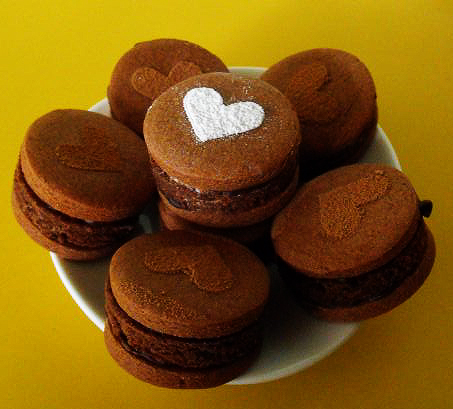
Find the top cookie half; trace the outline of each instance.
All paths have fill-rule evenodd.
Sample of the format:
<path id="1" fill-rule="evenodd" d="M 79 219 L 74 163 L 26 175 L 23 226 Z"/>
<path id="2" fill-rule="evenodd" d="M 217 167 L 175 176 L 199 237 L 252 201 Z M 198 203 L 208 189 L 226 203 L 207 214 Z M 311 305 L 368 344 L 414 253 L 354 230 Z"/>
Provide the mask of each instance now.
<path id="1" fill-rule="evenodd" d="M 260 80 L 229 73 L 210 73 L 190 78 L 177 84 L 157 98 L 147 113 L 144 124 L 144 136 L 151 156 L 158 166 L 181 183 L 201 191 L 233 191 L 263 184 L 278 175 L 288 162 L 296 157 L 301 138 L 297 116 L 287 98 L 274 87 Z"/>

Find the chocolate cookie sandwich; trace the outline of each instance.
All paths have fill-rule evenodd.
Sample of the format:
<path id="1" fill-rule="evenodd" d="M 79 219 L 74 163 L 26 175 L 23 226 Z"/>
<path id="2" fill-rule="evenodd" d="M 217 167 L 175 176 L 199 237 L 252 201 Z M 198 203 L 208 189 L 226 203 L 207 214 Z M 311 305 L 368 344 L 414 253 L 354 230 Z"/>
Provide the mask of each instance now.
<path id="1" fill-rule="evenodd" d="M 339 168 L 321 175 L 302 186 L 291 203 L 275 218 L 271 233 L 275 250 L 279 257 L 280 271 L 299 302 L 320 318 L 336 321 L 357 321 L 377 316 L 394 308 L 412 296 L 424 282 L 432 268 L 435 256 L 435 246 L 433 237 L 423 218 L 431 214 L 432 204 L 428 201 L 420 201 L 408 178 L 401 172 L 385 165 L 367 164 L 357 164 Z"/>
<path id="2" fill-rule="evenodd" d="M 93 112 L 77 110 L 58 110 L 49 113 L 36 120 L 27 131 L 22 147 L 14 179 L 12 199 L 13 210 L 18 222 L 31 238 L 44 247 L 64 258 L 80 260 L 94 259 L 111 254 L 125 241 L 132 237 L 136 229 L 137 216 L 146 205 L 155 189 L 149 158 L 145 144 L 135 133 L 117 121 Z"/>
<path id="3" fill-rule="evenodd" d="M 137 44 L 123 55 L 116 64 L 113 70 L 107 92 L 112 117 L 123 123 L 140 135 L 143 133 L 143 121 L 147 110 L 157 96 L 171 86 L 189 77 L 203 73 L 220 71 L 228 72 L 227 68 L 219 58 L 207 50 L 198 45 L 186 41 L 175 39 L 156 39 Z"/>
<path id="4" fill-rule="evenodd" d="M 253 362 L 259 352 L 262 339 L 261 317 L 269 295 L 269 275 L 264 265 L 253 253 L 234 241 L 212 235 L 182 231 L 166 231 L 139 236 L 124 245 L 113 255 L 105 290 L 107 319 L 104 332 L 107 349 L 115 361 L 125 370 L 139 379 L 155 385 L 172 388 L 207 388 L 223 384 L 242 374 Z"/>
<path id="5" fill-rule="evenodd" d="M 336 167 L 356 162 L 365 152 L 370 145 L 376 131 L 377 119 L 376 89 L 369 70 L 357 57 L 342 50 L 323 48 L 304 51 L 290 56 L 270 67 L 261 77 L 284 93 L 291 101 L 298 115 L 303 141 L 300 147 L 301 180 L 306 180 Z"/>
<path id="6" fill-rule="evenodd" d="M 170 88 L 156 99 L 146 116 L 144 123 L 144 137 L 152 160 L 153 172 L 162 201 L 175 214 L 189 221 L 211 227 L 235 227 L 256 224 L 272 216 L 286 204 L 295 192 L 298 176 L 298 151 L 301 137 L 297 117 L 288 99 L 278 90 L 264 81 L 227 73 L 210 73 L 190 78 Z"/>

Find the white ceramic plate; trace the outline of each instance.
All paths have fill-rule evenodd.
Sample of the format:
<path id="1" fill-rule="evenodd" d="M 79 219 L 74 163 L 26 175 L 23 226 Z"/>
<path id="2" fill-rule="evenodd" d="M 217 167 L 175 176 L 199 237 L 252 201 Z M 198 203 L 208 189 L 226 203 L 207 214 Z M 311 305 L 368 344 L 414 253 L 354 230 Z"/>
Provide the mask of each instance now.
<path id="1" fill-rule="evenodd" d="M 305 313 L 291 298 L 280 279 L 273 265 L 268 265 L 272 278 L 271 297 L 266 319 L 263 349 L 258 359 L 248 371 L 229 384 L 254 384 L 273 380 L 293 374 L 315 363 L 336 349 L 350 337 L 358 328 L 358 323 L 337 324 L 320 321 Z M 108 271 L 109 259 L 92 262 L 81 262 L 65 260 L 51 252 L 52 260 L 65 287 L 77 304 L 87 316 L 99 329 L 103 330 L 105 318 L 104 309 L 104 281 Z M 389 140 L 382 129 L 378 125 L 374 141 L 361 162 L 382 163 L 401 169 L 398 159 Z M 157 229 L 157 211 L 153 203 L 139 219 L 146 232 L 151 232 Z M 256 67 L 231 67 L 230 71 L 256 77 L 260 75 L 265 69 Z M 107 99 L 103 99 L 89 110 L 111 116 Z"/>

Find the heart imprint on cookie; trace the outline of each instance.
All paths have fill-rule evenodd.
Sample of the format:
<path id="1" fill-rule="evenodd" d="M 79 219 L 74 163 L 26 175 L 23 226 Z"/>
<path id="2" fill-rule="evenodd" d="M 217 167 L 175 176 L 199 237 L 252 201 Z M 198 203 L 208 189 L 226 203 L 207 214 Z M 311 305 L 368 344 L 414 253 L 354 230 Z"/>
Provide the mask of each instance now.
<path id="1" fill-rule="evenodd" d="M 324 64 L 316 62 L 311 64 L 306 64 L 300 67 L 292 77 L 287 85 L 285 93 L 293 104 L 295 108 L 299 118 L 303 122 L 313 122 L 322 124 L 326 124 L 335 120 L 341 113 L 347 111 L 352 103 L 352 98 L 348 98 L 341 103 L 333 96 L 326 92 L 324 88 L 328 84 L 330 80 L 327 68 Z"/>
<path id="2" fill-rule="evenodd" d="M 163 92 L 171 86 L 183 80 L 193 76 L 201 74 L 202 72 L 199 66 L 193 63 L 185 61 L 181 61 L 175 64 L 167 76 L 152 68 L 144 66 L 138 68 L 132 75 L 130 79 L 132 87 L 140 94 L 153 100 L 159 96 Z"/>
<path id="3" fill-rule="evenodd" d="M 320 221 L 324 231 L 329 236 L 336 239 L 342 239 L 351 236 L 357 231 L 364 216 L 366 205 L 379 199 L 385 195 L 390 186 L 390 181 L 380 169 L 353 182 L 336 188 L 332 190 L 319 195 L 320 215 Z"/>
<path id="4" fill-rule="evenodd" d="M 154 251 L 145 255 L 144 264 L 149 271 L 159 274 L 183 274 L 189 277 L 192 283 L 201 290 L 209 292 L 222 292 L 232 287 L 233 281 L 233 277 L 231 272 L 216 249 L 210 245 L 195 246 L 189 245 L 166 247 Z M 205 262 L 210 259 L 209 263 Z"/>
<path id="5" fill-rule="evenodd" d="M 223 98 L 215 89 L 206 87 L 200 87 L 189 90 L 183 98 L 183 104 L 185 112 L 194 132 L 197 142 L 205 142 L 211 140 L 220 138 L 231 137 L 257 128 L 262 124 L 265 114 L 264 109 L 257 103 L 250 101 L 243 101 L 237 102 L 227 105 L 223 104 Z"/>
<path id="6" fill-rule="evenodd" d="M 122 172 L 122 163 L 120 153 L 116 144 L 111 141 L 107 141 L 103 130 L 90 127 L 85 129 L 81 136 L 78 144 L 61 144 L 56 146 L 55 153 L 60 162 L 68 167 L 81 170 L 105 172 Z"/>

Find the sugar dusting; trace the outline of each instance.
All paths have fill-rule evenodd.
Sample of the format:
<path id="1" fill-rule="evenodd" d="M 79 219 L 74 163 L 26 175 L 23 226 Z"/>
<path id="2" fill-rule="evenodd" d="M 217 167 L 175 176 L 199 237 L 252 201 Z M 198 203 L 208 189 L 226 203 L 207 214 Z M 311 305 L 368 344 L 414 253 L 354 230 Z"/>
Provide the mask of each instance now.
<path id="1" fill-rule="evenodd" d="M 327 235 L 337 239 L 342 239 L 352 235 L 357 231 L 364 216 L 365 210 L 364 206 L 369 203 L 380 199 L 388 190 L 390 186 L 390 181 L 380 169 L 370 174 L 344 186 L 340 186 L 319 196 L 321 224 Z"/>
<path id="2" fill-rule="evenodd" d="M 198 289 L 209 292 L 221 292 L 231 288 L 233 280 L 233 276 L 231 271 L 225 263 L 215 247 L 210 245 L 185 245 L 181 246 L 175 246 L 158 249 L 146 254 L 144 262 L 148 271 L 158 274 L 185 274 Z"/>
<path id="3" fill-rule="evenodd" d="M 249 131 L 259 127 L 262 123 L 265 116 L 265 112 L 261 105 L 251 101 L 241 101 L 228 105 L 224 105 L 222 96 L 213 88 L 203 87 L 190 89 L 183 98 L 183 104 L 185 112 L 194 132 L 197 142 L 205 142 L 209 140 L 228 137 Z"/>

